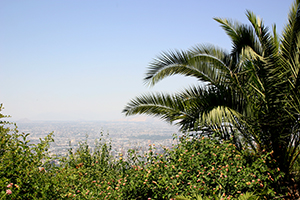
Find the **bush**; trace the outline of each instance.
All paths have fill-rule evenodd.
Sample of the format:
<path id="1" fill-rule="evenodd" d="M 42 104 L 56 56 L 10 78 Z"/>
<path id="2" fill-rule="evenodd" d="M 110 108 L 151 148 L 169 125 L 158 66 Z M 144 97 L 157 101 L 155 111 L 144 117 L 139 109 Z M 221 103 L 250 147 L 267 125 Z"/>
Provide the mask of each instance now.
<path id="1" fill-rule="evenodd" d="M 210 138 L 190 138 L 182 137 L 179 144 L 170 149 L 164 149 L 164 152 L 160 154 L 156 152 L 155 146 L 150 145 L 148 153 L 140 155 L 134 150 L 129 150 L 127 160 L 124 161 L 121 154 L 118 160 L 113 161 L 109 154 L 104 154 L 106 147 L 102 146 L 102 150 L 89 153 L 86 153 L 88 148 L 87 143 L 81 143 L 80 150 L 71 154 L 68 159 L 73 161 L 74 164 L 65 166 L 61 181 L 65 183 L 63 192 L 64 196 L 81 198 L 118 199 L 169 199 L 173 198 L 177 195 L 188 195 L 192 196 L 199 195 L 214 198 L 217 196 L 232 198 L 238 198 L 249 192 L 253 193 L 257 196 L 262 197 L 271 198 L 275 196 L 275 192 L 272 186 L 280 178 L 281 174 L 280 169 L 273 170 L 269 168 L 270 164 L 276 164 L 271 158 L 269 154 L 259 156 L 255 155 L 250 156 L 237 151 L 235 146 L 228 142 L 209 139 Z M 100 157 L 94 156 L 90 156 L 97 154 L 104 155 L 112 161 L 103 163 L 100 163 Z M 88 161 L 87 165 L 84 161 Z"/>
<path id="2" fill-rule="evenodd" d="M 53 141 L 52 133 L 43 139 L 40 139 L 40 143 L 35 145 L 28 142 L 30 142 L 27 138 L 29 134 L 22 133 L 18 133 L 16 125 L 3 120 L 1 119 L 9 116 L 0 115 L 0 139 L 1 137 L 0 146 L 0 183 L 1 199 L 8 195 L 9 195 L 11 199 L 26 199 L 47 198 L 47 196 L 55 194 L 52 187 L 51 178 L 50 174 L 44 175 L 45 167 L 49 165 L 48 147 L 50 142 Z M 2 108 L 2 104 L 0 104 L 0 112 Z"/>
<path id="3" fill-rule="evenodd" d="M 239 152 L 235 146 L 229 142 L 213 139 L 182 136 L 179 141 L 178 145 L 174 145 L 171 149 L 163 148 L 163 150 L 156 149 L 155 145 L 150 145 L 148 151 L 144 154 L 139 153 L 135 150 L 129 150 L 126 156 L 120 154 L 116 157 L 111 156 L 111 144 L 101 136 L 94 150 L 90 149 L 86 141 L 80 142 L 77 150 L 70 149 L 68 155 L 60 158 L 60 165 L 52 165 L 53 161 L 58 158 L 48 156 L 49 143 L 53 141 L 53 132 L 36 144 L 31 144 L 27 138 L 29 134 L 19 133 L 15 125 L 4 121 L 0 121 L 0 199 L 90 199 L 94 198 L 101 199 L 172 199 L 179 195 L 195 197 L 215 198 L 238 198 L 250 193 L 259 198 L 272 198 L 276 195 L 274 186 L 282 174 L 270 154 L 256 155 L 247 151 Z M 0 119 L 7 117 L 0 114 Z"/>
<path id="4" fill-rule="evenodd" d="M 268 166 L 275 164 L 270 155 L 266 154 L 261 156 L 255 155 L 248 156 L 242 153 L 237 151 L 235 146 L 228 142 L 205 138 L 190 138 L 182 137 L 179 144 L 171 149 L 165 149 L 165 153 L 161 154 L 153 154 L 153 147 L 150 147 L 149 153 L 146 155 L 148 162 L 141 162 L 127 171 L 128 188 L 124 190 L 126 197 L 144 199 L 148 198 L 163 199 L 171 198 L 177 195 L 192 195 L 201 194 L 209 197 L 218 194 L 229 197 L 236 197 L 247 192 L 255 192 L 256 194 L 270 198 L 275 196 L 275 192 L 272 187 L 281 176 L 279 168 L 272 170 Z"/>

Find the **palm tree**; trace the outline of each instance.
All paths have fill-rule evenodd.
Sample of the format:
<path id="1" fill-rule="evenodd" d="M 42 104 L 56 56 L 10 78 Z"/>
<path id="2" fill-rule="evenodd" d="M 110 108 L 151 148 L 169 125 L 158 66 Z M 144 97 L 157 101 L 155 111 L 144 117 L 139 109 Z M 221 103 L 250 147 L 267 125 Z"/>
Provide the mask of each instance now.
<path id="1" fill-rule="evenodd" d="M 151 93 L 142 95 L 133 99 L 128 103 L 123 111 L 126 115 L 143 114 L 157 116 L 168 122 L 177 124 L 182 131 L 195 132 L 202 134 L 213 134 L 223 139 L 230 139 L 234 141 L 238 148 L 251 148 L 256 152 L 271 151 L 283 170 L 288 174 L 299 154 L 300 139 L 299 135 L 300 99 L 299 91 L 300 79 L 299 71 L 300 67 L 299 59 L 300 37 L 300 1 L 296 0 L 290 11 L 288 23 L 285 27 L 281 38 L 277 36 L 275 24 L 271 32 L 264 26 L 263 21 L 258 18 L 251 12 L 247 10 L 246 14 L 251 25 L 240 24 L 239 22 L 219 18 L 215 18 L 232 41 L 231 53 L 212 45 L 198 45 L 185 51 L 164 52 L 151 63 L 145 78 L 151 87 L 166 77 L 178 74 L 197 78 L 204 86 L 194 86 L 176 94 Z"/>

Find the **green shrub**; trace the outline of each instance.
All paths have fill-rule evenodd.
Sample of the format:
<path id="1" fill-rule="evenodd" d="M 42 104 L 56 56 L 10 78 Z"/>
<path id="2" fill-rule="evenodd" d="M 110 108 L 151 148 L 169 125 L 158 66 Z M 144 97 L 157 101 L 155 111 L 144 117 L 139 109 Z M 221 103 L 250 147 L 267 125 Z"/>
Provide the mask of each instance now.
<path id="1" fill-rule="evenodd" d="M 10 123 L 6 121 L 2 121 L 2 118 L 9 117 L 0 114 L 0 154 L 0 199 L 8 197 L 12 199 L 28 199 L 47 198 L 48 195 L 54 195 L 55 193 L 52 187 L 52 179 L 49 173 L 44 173 L 46 166 L 49 166 L 49 160 L 48 151 L 49 143 L 53 141 L 52 133 L 43 139 L 40 139 L 40 144 L 30 144 L 30 142 L 27 138 L 29 134 L 19 133 L 15 124 Z M 2 108 L 2 104 L 0 104 L 0 112 Z"/>
<path id="2" fill-rule="evenodd" d="M 237 198 L 243 197 L 250 192 L 259 197 L 273 198 L 276 194 L 272 186 L 281 177 L 281 172 L 276 168 L 272 170 L 268 166 L 276 164 L 271 158 L 270 154 L 260 155 L 243 154 L 237 151 L 235 146 L 228 142 L 215 140 L 207 138 L 190 138 L 182 137 L 179 144 L 170 149 L 164 149 L 163 154 L 156 153 L 157 149 L 151 145 L 147 154 L 141 155 L 134 150 L 130 150 L 127 156 L 127 160 L 123 160 L 120 154 L 120 159 L 113 160 L 108 151 L 106 144 L 102 144 L 101 148 L 92 152 L 89 150 L 87 143 L 81 143 L 79 149 L 68 157 L 67 164 L 72 160 L 73 164 L 66 165 L 60 174 L 63 191 L 59 192 L 65 197 L 82 198 L 117 199 L 171 199 L 178 195 L 187 195 L 194 196 L 199 195 L 215 199 L 216 197 Z M 107 158 L 107 162 L 99 162 L 101 156 L 94 155 L 103 155 Z"/>
<path id="3" fill-rule="evenodd" d="M 101 135 L 100 139 L 97 143 L 95 149 L 90 149 L 86 141 L 80 142 L 78 148 L 74 152 L 72 148 L 69 149 L 69 156 L 61 158 L 62 165 L 58 174 L 57 172 L 56 178 L 61 184 L 59 188 L 60 197 L 64 198 L 89 199 L 95 197 L 101 197 L 101 190 L 107 190 L 107 188 L 115 188 L 115 181 L 120 173 L 120 168 L 114 160 L 111 154 L 111 144 L 102 138 L 103 135 Z M 116 190 L 111 190 L 111 196 L 118 196 Z"/>
<path id="4" fill-rule="evenodd" d="M 118 155 L 114 158 L 111 153 L 111 143 L 101 136 L 94 149 L 90 149 L 86 141 L 80 142 L 77 149 L 70 148 L 68 155 L 60 158 L 60 166 L 51 164 L 53 160 L 58 158 L 48 156 L 49 143 L 53 140 L 53 132 L 36 144 L 31 144 L 27 138 L 29 134 L 19 133 L 16 126 L 4 121 L 0 121 L 0 199 L 97 199 L 173 199 L 179 195 L 215 199 L 226 198 L 231 199 L 244 197 L 251 193 L 253 197 L 269 199 L 279 195 L 275 193 L 275 186 L 282 174 L 270 154 L 256 155 L 247 151 L 239 152 L 235 146 L 229 142 L 213 139 L 182 136 L 179 141 L 178 145 L 174 145 L 171 149 L 163 148 L 163 151 L 156 149 L 155 145 L 150 145 L 147 153 L 142 154 L 130 149 L 126 155 Z M 6 116 L 0 115 L 0 119 Z"/>
<path id="5" fill-rule="evenodd" d="M 176 200 L 194 200 L 192 199 L 199 200 L 210 200 L 208 199 L 221 200 L 226 199 L 226 196 L 225 198 L 220 195 L 215 195 L 211 198 L 207 197 L 203 197 L 199 195 L 197 195 L 193 197 L 186 197 L 179 195 L 181 196 L 176 196 Z M 246 194 L 242 194 L 237 198 L 234 199 L 238 200 L 258 200 L 259 198 L 252 193 L 245 192 L 247 193 Z"/>
<path id="6" fill-rule="evenodd" d="M 272 187 L 281 176 L 280 169 L 273 170 L 268 167 L 275 162 L 268 153 L 260 156 L 256 155 L 249 156 L 237 151 L 235 146 L 228 142 L 215 140 L 207 138 L 190 138 L 182 137 L 179 144 L 171 149 L 165 149 L 165 154 L 153 154 L 154 149 L 150 148 L 149 152 L 146 156 L 149 162 L 142 162 L 138 165 L 133 166 L 127 171 L 129 186 L 124 191 L 129 199 L 139 197 L 143 199 L 150 197 L 156 199 L 163 199 L 175 197 L 177 195 L 192 195 L 201 194 L 207 196 L 212 196 L 216 194 L 221 194 L 224 196 L 236 197 L 247 192 L 252 192 L 269 198 L 276 195 Z"/>

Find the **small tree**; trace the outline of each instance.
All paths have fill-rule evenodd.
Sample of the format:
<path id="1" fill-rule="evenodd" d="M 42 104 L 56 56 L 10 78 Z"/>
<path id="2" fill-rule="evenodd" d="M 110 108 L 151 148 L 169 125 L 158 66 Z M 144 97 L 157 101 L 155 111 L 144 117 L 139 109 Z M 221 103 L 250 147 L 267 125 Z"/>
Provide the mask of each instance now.
<path id="1" fill-rule="evenodd" d="M 239 150 L 251 148 L 255 153 L 271 152 L 278 162 L 280 167 L 286 174 L 287 179 L 295 162 L 299 156 L 300 134 L 300 92 L 300 65 L 299 61 L 300 31 L 300 1 L 296 0 L 290 10 L 287 24 L 284 29 L 281 39 L 277 34 L 275 24 L 271 32 L 264 24 L 262 20 L 258 18 L 250 11 L 245 12 L 251 25 L 242 24 L 228 19 L 215 18 L 232 41 L 232 48 L 229 52 L 212 45 L 198 45 L 187 51 L 164 52 L 151 63 L 145 79 L 150 85 L 154 85 L 166 77 L 178 74 L 197 78 L 205 86 L 194 86 L 174 95 L 166 94 L 150 94 L 137 97 L 129 102 L 123 111 L 126 115 L 143 114 L 158 116 L 167 121 L 179 125 L 182 131 L 194 131 L 200 134 L 213 135 L 221 139 L 232 140 Z"/>

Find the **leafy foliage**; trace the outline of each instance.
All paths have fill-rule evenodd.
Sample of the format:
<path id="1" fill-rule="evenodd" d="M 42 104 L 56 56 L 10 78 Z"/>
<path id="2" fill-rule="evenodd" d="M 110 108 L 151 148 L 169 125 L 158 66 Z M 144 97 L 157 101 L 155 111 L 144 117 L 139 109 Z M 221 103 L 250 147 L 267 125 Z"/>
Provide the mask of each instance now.
<path id="1" fill-rule="evenodd" d="M 0 136 L 1 140 L 0 147 L 1 156 L 0 169 L 0 188 L 2 197 L 11 192 L 13 193 L 9 196 L 13 199 L 27 199 L 44 198 L 55 193 L 52 183 L 53 180 L 49 173 L 45 174 L 43 173 L 46 167 L 50 166 L 49 160 L 50 160 L 48 153 L 49 142 L 53 141 L 52 133 L 43 139 L 40 139 L 40 143 L 36 145 L 30 143 L 30 142 L 27 138 L 29 134 L 22 133 L 18 133 L 16 125 L 5 121 L 0 121 Z M 8 117 L 1 114 L 0 119 Z M 0 108 L 0 112 L 3 107 L 1 103 Z"/>
<path id="2" fill-rule="evenodd" d="M 199 200 L 208 200 L 212 198 L 206 197 L 202 197 L 199 195 L 194 196 L 196 197 L 185 197 L 181 195 L 180 196 L 176 196 L 176 200 L 190 200 L 194 199 Z M 248 192 L 245 194 L 243 194 L 238 197 L 237 200 L 256 200 L 259 198 L 254 195 L 252 194 L 254 193 L 248 193 Z M 223 195 L 214 195 L 212 199 L 217 200 L 221 200 L 225 198 L 221 196 Z"/>
<path id="3" fill-rule="evenodd" d="M 166 148 L 162 151 L 158 151 L 154 144 L 149 146 L 148 152 L 140 153 L 135 150 L 129 150 L 126 155 L 120 154 L 116 156 L 112 155 L 110 142 L 102 135 L 97 142 L 96 148 L 91 149 L 86 141 L 80 142 L 77 149 L 70 148 L 68 155 L 58 158 L 54 156 L 50 157 L 47 148 L 52 140 L 52 133 L 35 145 L 31 144 L 27 138 L 28 134 L 19 134 L 16 127 L 12 128 L 4 128 L 9 124 L 1 122 L 1 138 L 7 138 L 1 140 L 0 175 L 0 199 L 90 199 L 94 198 L 101 199 L 172 199 L 179 195 L 199 195 L 211 198 L 218 196 L 233 199 L 250 192 L 260 197 L 270 198 L 276 196 L 276 184 L 282 173 L 277 169 L 270 168 L 271 165 L 276 165 L 270 154 L 258 155 L 238 151 L 234 144 L 227 141 L 221 141 L 204 137 L 200 138 L 183 135 L 179 140 L 178 145 L 174 145 L 170 150 Z M 52 162 L 59 159 L 59 164 Z"/>

